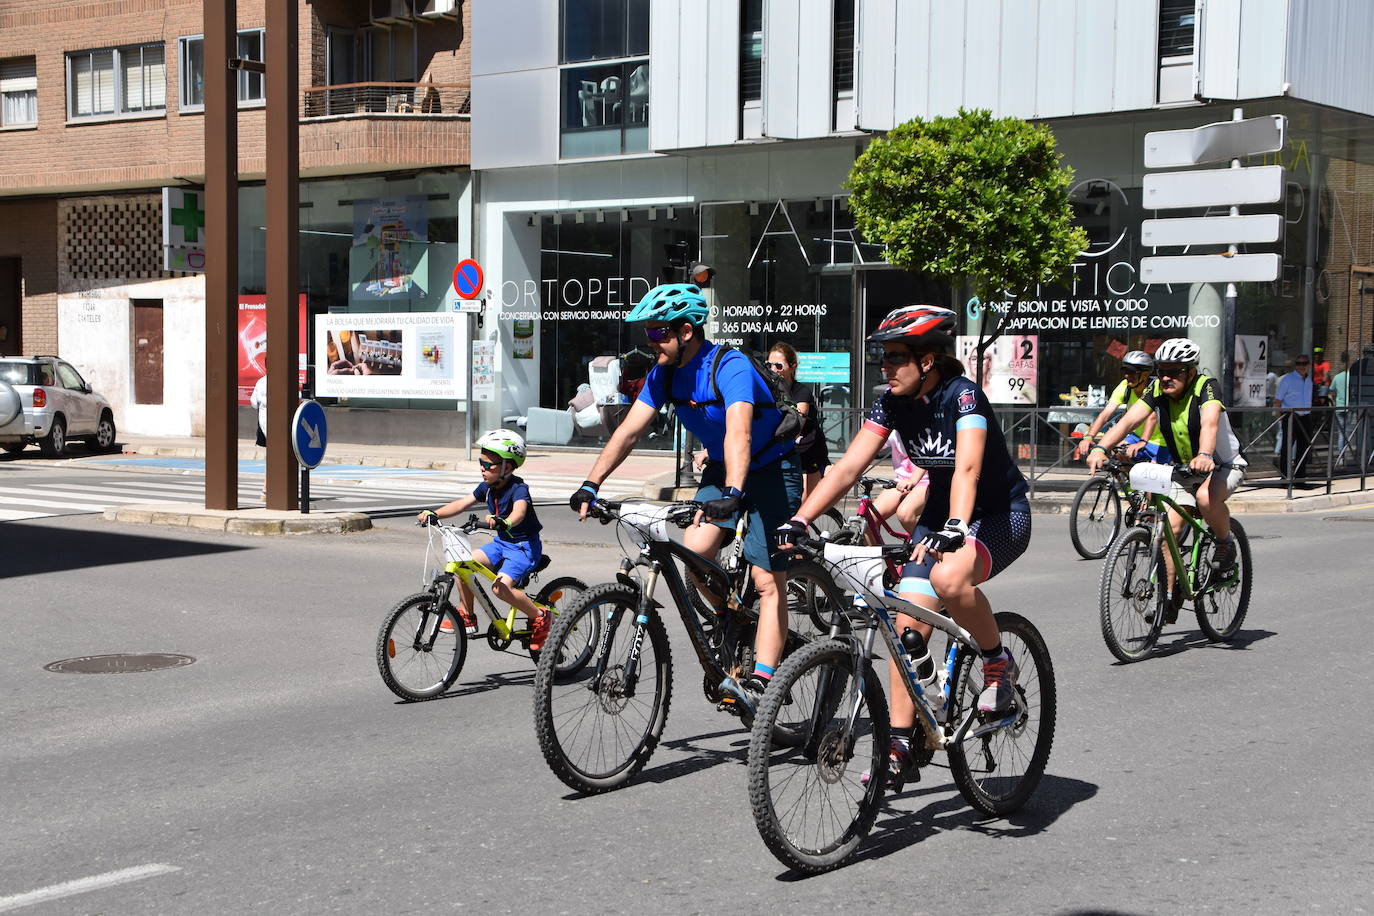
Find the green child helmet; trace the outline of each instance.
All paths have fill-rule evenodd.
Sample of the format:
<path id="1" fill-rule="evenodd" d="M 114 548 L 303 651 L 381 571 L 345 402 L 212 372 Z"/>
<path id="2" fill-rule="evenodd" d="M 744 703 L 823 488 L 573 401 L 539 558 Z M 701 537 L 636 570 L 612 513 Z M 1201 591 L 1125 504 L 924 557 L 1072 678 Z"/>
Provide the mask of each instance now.
<path id="1" fill-rule="evenodd" d="M 693 284 L 678 283 L 660 285 L 650 290 L 626 316 L 625 321 L 629 323 L 654 321 L 672 323 L 686 321 L 695 326 L 704 325 L 709 313 L 709 307 L 699 287 Z"/>
<path id="2" fill-rule="evenodd" d="M 496 429 L 485 434 L 477 440 L 476 445 L 479 450 L 492 452 L 502 459 L 512 462 L 517 469 L 524 463 L 526 456 L 526 446 L 524 438 L 516 431 L 508 429 Z"/>

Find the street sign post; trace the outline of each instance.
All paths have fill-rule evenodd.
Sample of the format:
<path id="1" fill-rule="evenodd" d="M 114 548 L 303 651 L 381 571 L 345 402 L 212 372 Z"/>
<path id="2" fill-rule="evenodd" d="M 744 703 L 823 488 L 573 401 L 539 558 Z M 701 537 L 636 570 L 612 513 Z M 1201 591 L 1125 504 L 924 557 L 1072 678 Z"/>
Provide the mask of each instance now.
<path id="1" fill-rule="evenodd" d="M 1280 259 L 1277 253 L 1227 255 L 1223 254 L 1143 257 L 1140 262 L 1140 280 L 1150 284 L 1182 284 L 1224 282 L 1228 283 L 1274 281 L 1279 275 Z"/>
<path id="2" fill-rule="evenodd" d="M 1286 141 L 1286 116 L 1272 115 L 1248 119 L 1218 122 L 1189 129 L 1150 132 L 1145 135 L 1144 164 L 1146 168 L 1167 168 L 1220 162 L 1246 156 L 1277 152 L 1283 149 Z"/>
<path id="3" fill-rule="evenodd" d="M 1220 245 L 1236 243 L 1269 243 L 1278 241 L 1281 236 L 1282 220 L 1279 214 L 1256 214 L 1252 215 L 1156 219 L 1143 219 L 1141 239 L 1142 245 L 1156 247 L 1203 245 Z"/>
<path id="4" fill-rule="evenodd" d="M 322 462 L 327 445 L 327 424 L 324 410 L 316 400 L 303 400 L 295 413 L 292 423 L 292 445 L 299 464 L 306 468 L 315 468 Z"/>
<path id="5" fill-rule="evenodd" d="M 1286 192 L 1283 166 L 1241 167 L 1241 157 L 1282 151 L 1286 142 L 1286 117 L 1281 115 L 1244 119 L 1242 109 L 1236 108 L 1232 120 L 1183 130 L 1149 132 L 1145 136 L 1144 163 L 1147 168 L 1175 168 L 1230 160 L 1230 168 L 1163 172 L 1143 176 L 1143 205 L 1152 210 L 1228 206 L 1227 216 L 1145 220 L 1142 224 L 1142 242 L 1152 246 L 1226 245 L 1225 254 L 1160 256 L 1141 258 L 1140 278 L 1151 284 L 1227 283 L 1223 307 L 1223 392 L 1234 392 L 1234 357 L 1236 322 L 1237 283 L 1276 281 L 1282 265 L 1278 253 L 1239 254 L 1238 243 L 1271 243 L 1279 239 L 1283 222 L 1278 214 L 1240 215 L 1240 205 L 1278 203 Z"/>
<path id="6" fill-rule="evenodd" d="M 1249 168 L 1212 169 L 1146 174 L 1143 179 L 1143 205 L 1149 209 L 1167 209 L 1273 203 L 1283 199 L 1284 171 L 1281 166 L 1261 166 Z"/>

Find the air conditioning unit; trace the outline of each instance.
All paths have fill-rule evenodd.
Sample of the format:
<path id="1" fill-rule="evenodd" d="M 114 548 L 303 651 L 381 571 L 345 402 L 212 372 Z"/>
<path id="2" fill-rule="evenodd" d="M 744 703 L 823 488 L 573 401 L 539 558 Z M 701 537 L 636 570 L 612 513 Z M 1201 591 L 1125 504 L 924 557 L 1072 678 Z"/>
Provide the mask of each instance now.
<path id="1" fill-rule="evenodd" d="M 459 5 L 462 0 L 415 0 L 415 11 L 419 16 L 434 18 L 457 18 L 459 14 Z"/>

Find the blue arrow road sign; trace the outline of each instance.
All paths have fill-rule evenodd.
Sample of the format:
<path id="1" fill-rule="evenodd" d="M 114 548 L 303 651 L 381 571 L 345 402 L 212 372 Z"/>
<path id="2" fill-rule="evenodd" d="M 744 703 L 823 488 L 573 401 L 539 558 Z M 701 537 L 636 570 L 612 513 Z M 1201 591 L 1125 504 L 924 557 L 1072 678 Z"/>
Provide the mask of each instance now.
<path id="1" fill-rule="evenodd" d="M 303 468 L 315 468 L 320 464 L 324 456 L 327 444 L 327 424 L 324 410 L 315 400 L 305 400 L 299 406 L 294 417 L 292 427 L 292 443 L 298 461 Z"/>

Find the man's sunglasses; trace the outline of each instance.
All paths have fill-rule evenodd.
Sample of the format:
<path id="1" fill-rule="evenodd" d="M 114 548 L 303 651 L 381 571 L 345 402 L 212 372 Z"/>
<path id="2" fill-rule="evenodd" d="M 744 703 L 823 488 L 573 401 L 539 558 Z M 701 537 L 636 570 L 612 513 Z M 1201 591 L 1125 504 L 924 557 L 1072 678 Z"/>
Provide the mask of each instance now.
<path id="1" fill-rule="evenodd" d="M 484 470 L 492 470 L 497 469 L 501 466 L 501 462 L 490 462 L 484 459 L 479 458 L 478 461 L 480 467 Z"/>
<path id="2" fill-rule="evenodd" d="M 1159 375 L 1164 376 L 1177 378 L 1185 374 L 1189 366 L 1184 364 L 1157 364 L 1156 368 Z"/>
<path id="3" fill-rule="evenodd" d="M 646 326 L 644 329 L 646 337 L 650 342 L 657 343 L 661 343 L 666 341 L 672 336 L 673 330 L 671 326 L 654 327 Z"/>
<path id="4" fill-rule="evenodd" d="M 1310 362 L 1306 360 L 1301 360 L 1296 362 L 1296 366 L 1303 367 L 1309 366 Z"/>

